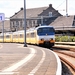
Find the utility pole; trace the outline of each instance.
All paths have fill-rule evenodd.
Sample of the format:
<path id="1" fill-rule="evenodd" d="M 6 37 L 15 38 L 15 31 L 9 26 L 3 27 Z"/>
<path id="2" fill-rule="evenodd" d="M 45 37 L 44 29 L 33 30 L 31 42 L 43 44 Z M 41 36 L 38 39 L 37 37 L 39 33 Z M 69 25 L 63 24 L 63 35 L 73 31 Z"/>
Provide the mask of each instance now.
<path id="1" fill-rule="evenodd" d="M 41 16 L 41 25 L 43 25 L 43 16 Z"/>
<path id="2" fill-rule="evenodd" d="M 5 14 L 4 13 L 0 13 L 0 21 L 2 21 L 2 27 L 3 39 L 3 43 L 4 41 L 4 26 Z"/>
<path id="3" fill-rule="evenodd" d="M 4 42 L 4 21 L 2 21 L 2 25 L 3 29 L 2 27 L 3 39 L 3 44 Z"/>
<path id="4" fill-rule="evenodd" d="M 68 0 L 66 0 L 66 16 L 68 16 Z"/>
<path id="5" fill-rule="evenodd" d="M 24 47 L 27 47 L 26 42 L 26 1 L 24 0 Z"/>

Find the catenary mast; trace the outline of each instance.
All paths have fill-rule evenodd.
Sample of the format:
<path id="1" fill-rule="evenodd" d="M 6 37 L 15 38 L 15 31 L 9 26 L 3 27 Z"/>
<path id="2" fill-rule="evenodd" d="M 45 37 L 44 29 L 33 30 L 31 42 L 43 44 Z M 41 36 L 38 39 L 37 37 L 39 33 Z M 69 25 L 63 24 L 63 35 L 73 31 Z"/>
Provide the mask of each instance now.
<path id="1" fill-rule="evenodd" d="M 66 0 L 66 16 L 68 16 L 68 0 Z"/>

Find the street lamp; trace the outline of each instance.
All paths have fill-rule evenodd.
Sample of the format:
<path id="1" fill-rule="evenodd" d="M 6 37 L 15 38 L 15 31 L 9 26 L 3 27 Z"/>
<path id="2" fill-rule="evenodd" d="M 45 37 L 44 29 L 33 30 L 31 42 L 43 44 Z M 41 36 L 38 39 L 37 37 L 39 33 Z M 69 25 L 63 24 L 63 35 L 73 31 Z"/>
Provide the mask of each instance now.
<path id="1" fill-rule="evenodd" d="M 24 0 L 24 47 L 27 47 L 26 42 L 26 1 Z"/>

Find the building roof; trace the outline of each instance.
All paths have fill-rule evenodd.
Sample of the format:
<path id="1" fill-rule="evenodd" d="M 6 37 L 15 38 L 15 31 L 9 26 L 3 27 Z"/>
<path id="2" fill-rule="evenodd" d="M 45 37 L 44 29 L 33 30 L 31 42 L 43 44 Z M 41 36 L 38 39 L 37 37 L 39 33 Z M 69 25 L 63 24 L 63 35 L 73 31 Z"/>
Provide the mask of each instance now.
<path id="1" fill-rule="evenodd" d="M 32 18 L 37 17 L 42 15 L 43 16 L 50 16 L 48 15 L 50 10 L 51 13 L 52 11 L 54 16 L 58 15 L 62 15 L 52 7 L 52 4 L 50 4 L 49 7 L 42 7 L 36 8 L 26 9 L 26 18 Z M 24 11 L 22 7 L 20 10 L 21 11 L 19 11 L 9 18 L 12 18 L 10 19 L 19 18 L 24 18 Z M 57 13 L 57 14 L 56 15 L 56 13 Z"/>
<path id="2" fill-rule="evenodd" d="M 62 30 L 64 27 L 65 30 L 69 29 L 68 30 L 73 27 L 72 24 L 73 26 L 74 16 L 59 16 L 58 18 L 54 20 L 55 21 L 50 24 L 52 26 L 57 30 Z"/>
<path id="3" fill-rule="evenodd" d="M 38 17 L 36 16 L 48 7 L 40 7 L 42 8 L 38 8 L 26 9 L 26 18 L 34 17 Z M 12 19 L 15 18 L 24 18 L 24 10 L 22 8 L 20 11 L 16 13 L 11 17 Z"/>

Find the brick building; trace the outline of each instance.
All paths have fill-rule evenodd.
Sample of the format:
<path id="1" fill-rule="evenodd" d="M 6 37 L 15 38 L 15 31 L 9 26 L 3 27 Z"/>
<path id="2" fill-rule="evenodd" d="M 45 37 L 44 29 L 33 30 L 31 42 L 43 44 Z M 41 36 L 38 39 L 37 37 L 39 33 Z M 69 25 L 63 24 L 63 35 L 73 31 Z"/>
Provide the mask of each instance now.
<path id="1" fill-rule="evenodd" d="M 36 8 L 26 9 L 26 27 L 28 28 L 37 26 L 41 24 L 47 24 L 48 25 L 54 21 L 58 16 L 62 16 L 59 12 L 52 7 L 52 4 L 50 4 L 49 7 L 44 7 Z M 24 29 L 24 11 L 22 7 L 19 12 L 18 10 L 17 14 L 16 12 L 11 18 L 10 16 L 10 27 L 11 31 L 15 31 Z"/>

